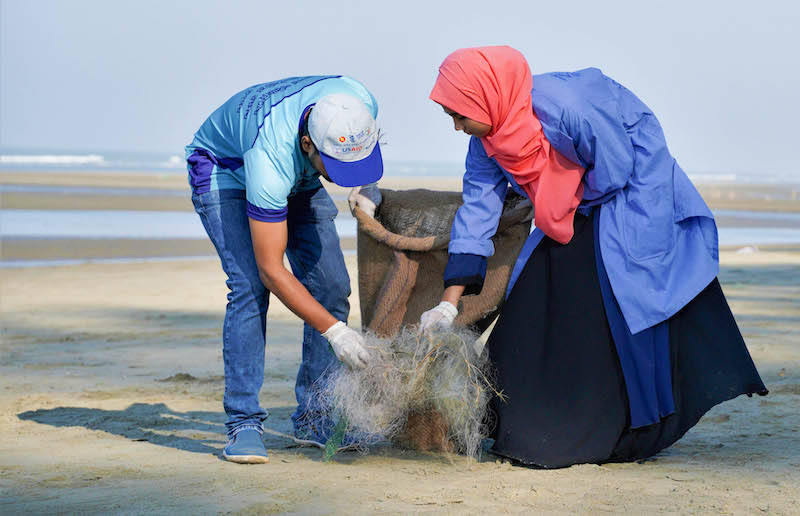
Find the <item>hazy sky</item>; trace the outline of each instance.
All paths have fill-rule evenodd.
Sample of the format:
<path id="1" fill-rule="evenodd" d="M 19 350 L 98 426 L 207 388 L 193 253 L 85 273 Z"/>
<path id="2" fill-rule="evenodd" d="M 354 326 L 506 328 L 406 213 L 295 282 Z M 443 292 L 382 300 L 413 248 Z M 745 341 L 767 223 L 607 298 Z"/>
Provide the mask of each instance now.
<path id="1" fill-rule="evenodd" d="M 363 82 L 379 100 L 379 123 L 389 138 L 383 153 L 387 160 L 427 160 L 463 162 L 468 137 L 452 131 L 450 120 L 427 97 L 442 59 L 458 47 L 508 43 L 525 53 L 534 73 L 596 66 L 632 90 L 658 114 L 674 155 L 688 171 L 748 172 L 768 169 L 797 170 L 797 120 L 800 115 L 800 39 L 796 25 L 800 12 L 796 2 L 595 0 L 540 1 L 316 1 L 79 1 L 0 0 L 0 146 L 40 149 L 162 151 L 180 154 L 206 116 L 233 94 L 253 84 L 293 75 L 346 74 Z"/>

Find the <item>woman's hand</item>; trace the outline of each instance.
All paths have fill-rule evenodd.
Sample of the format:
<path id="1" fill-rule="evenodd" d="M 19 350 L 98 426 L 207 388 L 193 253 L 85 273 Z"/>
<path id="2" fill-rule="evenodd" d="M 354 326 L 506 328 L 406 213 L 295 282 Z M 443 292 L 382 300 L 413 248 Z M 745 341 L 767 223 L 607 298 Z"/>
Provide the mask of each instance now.
<path id="1" fill-rule="evenodd" d="M 454 320 L 458 314 L 458 303 L 465 289 L 464 285 L 453 285 L 446 288 L 442 300 L 440 304 L 422 314 L 419 325 L 420 331 L 426 331 L 433 328 L 450 328 L 453 324 Z"/>
<path id="2" fill-rule="evenodd" d="M 420 319 L 419 328 L 421 332 L 423 332 L 438 328 L 446 329 L 452 327 L 453 322 L 458 313 L 457 307 L 447 301 L 442 301 L 439 305 L 423 313 Z"/>

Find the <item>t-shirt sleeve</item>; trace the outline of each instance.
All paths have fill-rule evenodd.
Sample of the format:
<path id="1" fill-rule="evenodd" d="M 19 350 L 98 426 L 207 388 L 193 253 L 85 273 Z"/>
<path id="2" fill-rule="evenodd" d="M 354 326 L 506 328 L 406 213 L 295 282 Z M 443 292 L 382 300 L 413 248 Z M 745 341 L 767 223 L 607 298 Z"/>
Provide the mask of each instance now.
<path id="1" fill-rule="evenodd" d="M 282 158 L 275 152 L 258 145 L 256 145 L 244 154 L 244 159 L 247 205 L 246 211 L 248 216 L 253 219 L 265 222 L 280 222 L 286 220 L 288 209 L 288 198 L 293 188 L 296 179 L 293 167 L 286 165 L 287 160 Z M 290 155 L 289 160 L 293 159 Z"/>

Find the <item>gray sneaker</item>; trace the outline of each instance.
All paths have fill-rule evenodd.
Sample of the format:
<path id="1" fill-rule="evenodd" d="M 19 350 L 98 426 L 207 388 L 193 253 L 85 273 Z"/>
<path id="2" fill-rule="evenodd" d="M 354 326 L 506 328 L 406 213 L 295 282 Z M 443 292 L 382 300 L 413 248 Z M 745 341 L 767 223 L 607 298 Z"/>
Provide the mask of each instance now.
<path id="1" fill-rule="evenodd" d="M 269 462 L 268 453 L 261 439 L 261 433 L 255 429 L 247 428 L 236 433 L 225 447 L 223 451 L 223 457 L 229 461 L 245 464 L 261 464 Z"/>

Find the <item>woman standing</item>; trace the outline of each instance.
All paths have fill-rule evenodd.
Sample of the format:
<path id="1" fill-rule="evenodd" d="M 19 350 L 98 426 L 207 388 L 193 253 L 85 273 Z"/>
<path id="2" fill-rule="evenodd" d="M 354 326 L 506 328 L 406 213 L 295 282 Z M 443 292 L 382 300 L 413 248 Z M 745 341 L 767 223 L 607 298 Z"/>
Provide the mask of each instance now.
<path id="1" fill-rule="evenodd" d="M 445 59 L 430 97 L 454 120 L 455 128 L 471 135 L 464 179 L 463 203 L 453 223 L 443 302 L 421 316 L 421 327 L 448 326 L 456 316 L 459 297 L 480 292 L 508 184 L 534 203 L 536 226 L 515 265 L 503 311 L 487 344 L 505 400 L 493 399 L 495 453 L 525 464 L 551 468 L 575 464 L 635 460 L 651 456 L 680 439 L 712 406 L 742 394 L 767 394 L 718 283 L 718 242 L 714 216 L 668 150 L 658 119 L 635 95 L 593 67 L 573 73 L 554 73 L 532 76 L 523 54 L 506 46 L 460 49 Z"/>

